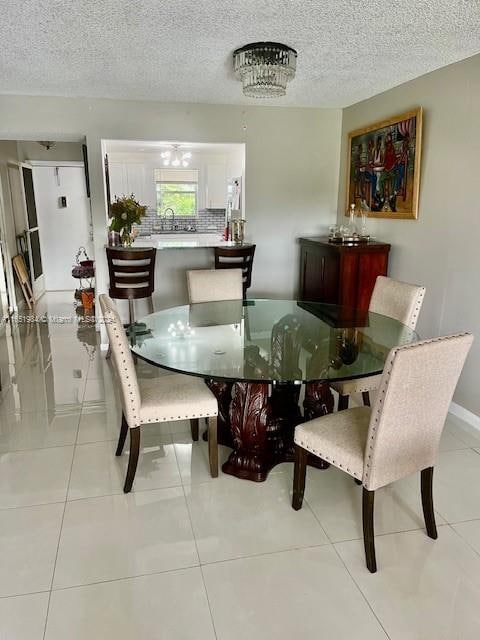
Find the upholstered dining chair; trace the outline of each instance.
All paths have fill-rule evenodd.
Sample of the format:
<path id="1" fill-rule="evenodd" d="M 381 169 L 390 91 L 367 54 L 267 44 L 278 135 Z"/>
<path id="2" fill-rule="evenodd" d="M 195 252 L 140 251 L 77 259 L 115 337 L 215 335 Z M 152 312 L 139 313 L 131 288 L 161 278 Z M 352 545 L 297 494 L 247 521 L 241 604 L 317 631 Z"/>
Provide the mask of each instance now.
<path id="1" fill-rule="evenodd" d="M 213 478 L 218 476 L 217 424 L 218 407 L 216 399 L 200 378 L 174 374 L 156 378 L 138 379 L 128 339 L 115 304 L 109 296 L 101 294 L 99 298 L 110 344 L 112 357 L 120 388 L 122 407 L 122 421 L 116 455 L 122 454 L 127 432 L 130 432 L 130 449 L 128 467 L 124 487 L 125 494 L 131 491 L 138 463 L 140 444 L 140 429 L 142 424 L 169 422 L 190 419 L 193 440 L 199 440 L 199 418 L 203 417 L 208 419 L 208 439 L 210 472 Z"/>
<path id="2" fill-rule="evenodd" d="M 425 295 L 425 287 L 410 284 L 394 280 L 384 276 L 378 276 L 372 294 L 369 306 L 369 311 L 395 319 L 414 330 L 416 326 Z M 348 409 L 350 395 L 357 393 L 362 393 L 363 404 L 370 407 L 370 392 L 376 390 L 379 386 L 381 375 L 331 383 L 330 387 L 339 393 L 338 410 Z"/>
<path id="3" fill-rule="evenodd" d="M 215 270 L 216 269 L 207 270 L 191 270 L 187 271 L 187 282 L 189 299 L 190 303 L 198 303 L 213 302 L 229 300 L 243 300 L 243 271 L 239 268 L 235 269 Z"/>
<path id="4" fill-rule="evenodd" d="M 417 471 L 421 471 L 421 496 L 427 534 L 430 538 L 437 539 L 432 492 L 433 470 L 440 438 L 453 394 L 473 339 L 469 332 L 424 341 L 392 349 L 388 356 L 373 408 L 357 407 L 318 418 L 295 427 L 295 459 L 292 506 L 296 511 L 301 508 L 304 495 L 307 459 L 309 454 L 319 457 L 352 476 L 363 484 L 363 533 L 367 567 L 372 574 L 377 569 L 374 540 L 374 498 L 376 490 Z"/>

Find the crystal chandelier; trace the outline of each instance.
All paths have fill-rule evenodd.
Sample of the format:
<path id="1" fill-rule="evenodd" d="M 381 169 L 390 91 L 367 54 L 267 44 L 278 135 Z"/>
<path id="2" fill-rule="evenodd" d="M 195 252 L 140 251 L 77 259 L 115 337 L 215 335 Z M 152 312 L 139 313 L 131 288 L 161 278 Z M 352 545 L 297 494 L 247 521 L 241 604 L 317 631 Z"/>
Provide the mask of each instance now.
<path id="1" fill-rule="evenodd" d="M 161 156 L 163 160 L 163 166 L 181 167 L 188 167 L 189 161 L 192 156 L 191 152 L 183 152 L 179 150 L 179 145 L 173 145 L 173 150 L 168 150 L 161 153 Z"/>
<path id="2" fill-rule="evenodd" d="M 293 49 L 283 44 L 271 42 L 259 42 L 246 45 L 234 51 L 233 56 L 235 76 L 243 82 L 243 94 L 248 97 L 263 98 L 278 97 L 286 94 L 286 84 L 295 76 L 297 52 Z"/>

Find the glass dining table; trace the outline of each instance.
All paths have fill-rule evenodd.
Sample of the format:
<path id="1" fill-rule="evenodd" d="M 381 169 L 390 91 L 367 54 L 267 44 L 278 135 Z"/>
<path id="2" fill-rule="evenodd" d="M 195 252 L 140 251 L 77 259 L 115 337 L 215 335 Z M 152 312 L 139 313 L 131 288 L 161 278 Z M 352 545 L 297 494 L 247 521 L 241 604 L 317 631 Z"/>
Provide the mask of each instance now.
<path id="1" fill-rule="evenodd" d="M 293 460 L 294 448 L 293 442 L 294 428 L 298 423 L 333 412 L 334 399 L 328 383 L 380 374 L 391 347 L 416 341 L 418 337 L 415 332 L 394 319 L 370 312 L 319 303 L 285 300 L 255 299 L 190 304 L 162 310 L 140 319 L 147 326 L 143 335 L 136 335 L 131 349 L 138 357 L 156 366 L 170 371 L 203 378 L 218 400 L 219 410 L 219 442 L 234 449 L 221 469 L 226 473 L 254 481 L 264 481 L 274 465 Z M 312 459 L 311 463 L 326 469 L 328 463 Z"/>

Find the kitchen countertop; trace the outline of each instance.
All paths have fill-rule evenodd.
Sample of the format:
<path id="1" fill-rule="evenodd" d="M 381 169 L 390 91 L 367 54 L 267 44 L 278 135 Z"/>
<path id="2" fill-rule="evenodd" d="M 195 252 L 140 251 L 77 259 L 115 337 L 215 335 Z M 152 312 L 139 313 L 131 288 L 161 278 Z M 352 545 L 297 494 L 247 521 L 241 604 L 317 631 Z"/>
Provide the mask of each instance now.
<path id="1" fill-rule="evenodd" d="M 136 238 L 133 244 L 133 248 L 142 248 L 153 247 L 158 250 L 177 249 L 212 248 L 217 247 L 236 247 L 235 243 L 231 242 L 226 242 L 219 234 L 199 233 L 184 233 L 182 234 L 162 234 L 147 236 L 140 236 Z"/>

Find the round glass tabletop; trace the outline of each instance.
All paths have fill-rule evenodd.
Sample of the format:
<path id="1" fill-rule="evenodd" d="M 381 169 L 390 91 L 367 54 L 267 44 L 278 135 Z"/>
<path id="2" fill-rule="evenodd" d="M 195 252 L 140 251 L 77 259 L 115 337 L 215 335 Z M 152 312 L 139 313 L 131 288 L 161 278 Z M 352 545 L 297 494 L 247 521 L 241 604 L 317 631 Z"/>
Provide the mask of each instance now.
<path id="1" fill-rule="evenodd" d="M 327 304 L 295 301 L 258 299 L 201 303 L 166 309 L 147 316 L 140 321 L 147 326 L 143 335 L 137 335 L 132 350 L 139 357 L 154 365 L 173 371 L 210 379 L 255 382 L 300 383 L 327 380 L 331 381 L 351 379 L 381 373 L 388 353 L 392 347 L 416 341 L 418 337 L 415 332 L 394 319 L 374 313 Z"/>

